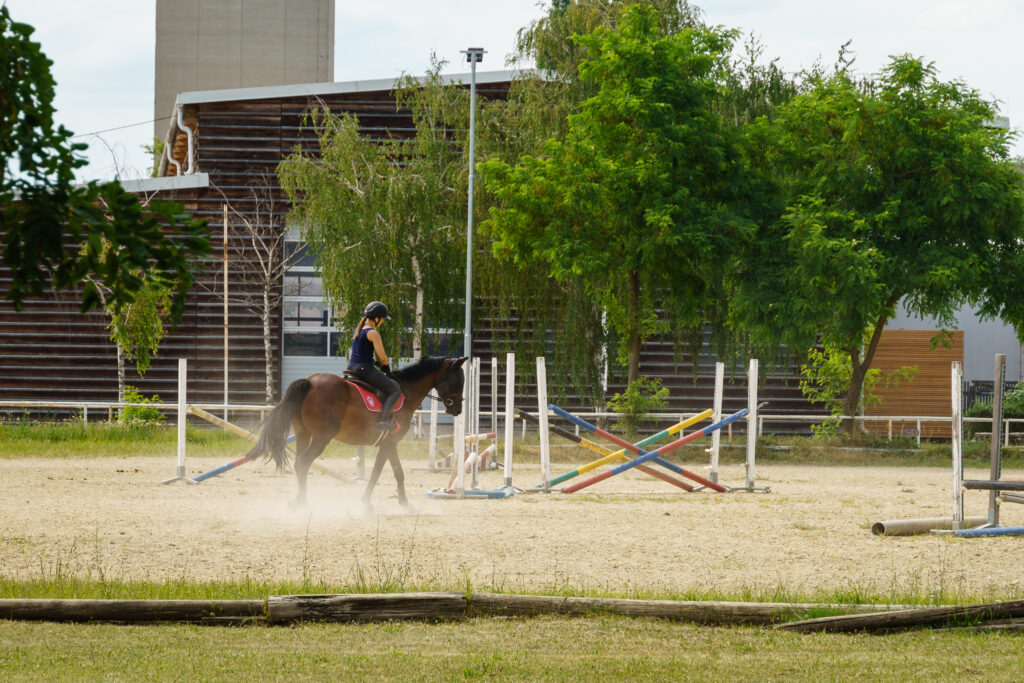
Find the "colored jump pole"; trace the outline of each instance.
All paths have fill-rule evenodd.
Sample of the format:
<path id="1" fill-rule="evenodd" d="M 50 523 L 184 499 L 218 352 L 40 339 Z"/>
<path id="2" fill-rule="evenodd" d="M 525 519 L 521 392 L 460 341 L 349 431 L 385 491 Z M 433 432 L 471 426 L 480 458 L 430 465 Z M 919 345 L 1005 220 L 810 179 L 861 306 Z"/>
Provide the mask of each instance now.
<path id="1" fill-rule="evenodd" d="M 645 458 L 632 465 L 641 464 L 653 459 L 659 464 L 674 472 L 699 483 L 718 492 L 728 492 L 727 487 L 709 480 L 661 458 L 661 449 L 650 452 L 645 451 L 637 446 L 586 421 L 552 404 L 549 408 L 561 417 L 626 449 Z M 721 421 L 720 424 L 728 424 L 737 419 L 734 415 Z M 707 433 L 711 434 L 714 430 L 709 427 Z M 742 412 L 745 416 L 749 410 L 745 409 Z M 693 434 L 699 435 L 703 433 L 699 431 Z M 564 488 L 563 492 L 572 492 Z"/>
<path id="2" fill-rule="evenodd" d="M 210 478 L 217 476 L 234 468 L 252 461 L 254 458 L 244 456 L 236 460 L 230 462 L 201 474 L 193 477 L 192 481 L 198 483 Z"/>
<path id="3" fill-rule="evenodd" d="M 626 459 L 627 450 L 623 448 L 614 452 L 558 427 L 549 425 L 549 429 L 582 446 L 603 456 L 599 459 L 552 479 L 551 484 L 558 484 L 597 468 L 610 463 Z M 712 412 L 710 409 L 646 438 L 635 444 L 639 448 L 662 440 L 711 416 Z M 671 477 L 665 479 L 666 475 L 656 470 L 644 467 L 642 471 L 687 490 L 693 490 L 692 486 Z M 518 415 L 527 420 L 537 423 L 537 418 L 522 411 L 517 411 Z M 540 488 L 540 484 L 532 488 Z"/>
<path id="4" fill-rule="evenodd" d="M 549 425 L 550 430 L 566 439 L 602 456 L 612 455 L 612 451 L 562 428 L 555 425 Z M 637 469 L 654 477 L 688 491 L 692 491 L 693 487 L 684 482 L 645 465 L 639 465 Z M 576 469 L 571 472 L 561 475 L 552 479 L 551 484 L 557 484 L 579 475 L 581 469 Z M 536 424 L 538 422 L 537 418 L 519 410 L 518 415 Z M 542 485 L 536 485 L 532 489 L 539 490 Z M 625 458 L 620 456 L 615 460 L 621 460 Z M 625 453 L 623 449 L 617 453 Z"/>
<path id="5" fill-rule="evenodd" d="M 748 409 L 743 409 L 722 420 L 690 434 L 650 452 L 645 452 L 630 444 L 629 449 L 640 454 L 628 462 L 605 471 L 597 475 L 562 489 L 563 493 L 571 493 L 587 487 L 593 484 L 626 471 L 677 448 L 708 435 L 721 428 L 744 417 L 748 414 Z M 703 483 L 710 488 L 724 492 L 729 490 L 716 483 L 704 479 Z M 691 472 L 684 476 L 691 476 Z M 555 409 L 557 413 L 561 409 Z"/>
<path id="6" fill-rule="evenodd" d="M 625 456 L 627 452 L 640 453 L 639 447 L 660 441 L 668 436 L 677 432 L 686 427 L 701 421 L 710 415 L 710 409 L 698 416 L 685 421 L 635 444 L 631 444 L 621 439 L 612 442 L 618 445 L 630 444 L 614 453 L 604 449 L 608 456 L 580 468 L 580 473 L 585 472 L 615 461 L 629 459 Z M 651 461 L 671 471 L 692 479 L 706 485 L 706 480 L 691 472 L 660 457 L 656 457 Z M 688 484 L 688 490 L 694 490 Z"/>
<path id="7" fill-rule="evenodd" d="M 958 530 L 953 532 L 955 536 L 963 538 L 995 536 L 1024 536 L 1024 527 L 1020 526 L 1014 526 L 1010 527 L 984 527 Z"/>
<path id="8" fill-rule="evenodd" d="M 258 437 L 243 428 L 224 420 L 201 408 L 191 405 L 187 405 L 187 412 L 211 423 L 231 433 L 253 442 L 257 441 Z M 250 462 L 257 458 L 243 457 L 192 478 L 191 482 L 198 483 Z M 327 467 L 313 462 L 312 468 L 327 475 L 339 480 L 346 480 L 343 476 Z M 294 435 L 289 435 L 285 443 L 290 443 L 294 441 Z"/>

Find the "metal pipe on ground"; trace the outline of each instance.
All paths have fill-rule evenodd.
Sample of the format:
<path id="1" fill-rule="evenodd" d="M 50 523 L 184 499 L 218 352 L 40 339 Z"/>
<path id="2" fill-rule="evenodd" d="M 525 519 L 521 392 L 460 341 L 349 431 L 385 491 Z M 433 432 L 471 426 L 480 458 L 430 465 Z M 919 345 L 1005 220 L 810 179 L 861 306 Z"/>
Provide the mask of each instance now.
<path id="1" fill-rule="evenodd" d="M 946 518 L 933 518 L 890 520 L 877 522 L 872 525 L 871 530 L 874 535 L 887 536 L 905 536 L 929 533 L 932 529 L 943 530 L 952 530 L 952 518 Z M 972 527 L 987 523 L 987 516 L 975 516 L 963 520 L 966 525 Z"/>

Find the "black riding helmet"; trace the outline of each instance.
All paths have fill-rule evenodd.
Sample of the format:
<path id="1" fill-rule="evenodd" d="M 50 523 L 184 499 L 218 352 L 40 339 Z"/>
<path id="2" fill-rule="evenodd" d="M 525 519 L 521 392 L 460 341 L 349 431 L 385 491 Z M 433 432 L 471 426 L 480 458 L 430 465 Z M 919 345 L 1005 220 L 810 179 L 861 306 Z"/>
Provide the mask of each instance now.
<path id="1" fill-rule="evenodd" d="M 388 311 L 387 306 L 383 303 L 379 301 L 375 301 L 370 303 L 365 307 L 363 315 L 367 318 L 382 318 L 386 320 L 391 320 Z"/>

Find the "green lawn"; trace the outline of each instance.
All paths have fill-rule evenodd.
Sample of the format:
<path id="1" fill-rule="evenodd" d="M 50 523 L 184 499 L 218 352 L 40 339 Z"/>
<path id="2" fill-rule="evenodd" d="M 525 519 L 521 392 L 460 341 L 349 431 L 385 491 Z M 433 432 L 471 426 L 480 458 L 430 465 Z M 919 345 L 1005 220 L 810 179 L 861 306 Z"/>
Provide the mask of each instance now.
<path id="1" fill-rule="evenodd" d="M 293 627 L 240 627 L 75 625 L 0 622 L 0 680 L 393 680 L 397 681 L 466 679 L 589 680 L 953 680 L 971 678 L 996 681 L 1019 680 L 1024 656 L 1024 638 L 1018 634 L 917 631 L 886 635 L 799 635 L 758 628 L 708 628 L 647 619 L 630 619 L 604 616 L 587 618 L 477 619 L 459 623 L 391 623 L 367 625 L 310 624 Z"/>

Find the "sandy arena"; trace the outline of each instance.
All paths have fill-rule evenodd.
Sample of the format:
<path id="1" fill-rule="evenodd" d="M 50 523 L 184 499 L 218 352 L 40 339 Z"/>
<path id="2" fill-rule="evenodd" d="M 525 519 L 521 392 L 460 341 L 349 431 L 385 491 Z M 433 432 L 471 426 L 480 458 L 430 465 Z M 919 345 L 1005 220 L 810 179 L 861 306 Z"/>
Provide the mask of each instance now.
<path id="1" fill-rule="evenodd" d="M 198 485 L 158 483 L 174 475 L 174 460 L 149 457 L 136 459 L 0 459 L 0 572 L 8 578 L 38 579 L 59 573 L 132 580 L 311 580 L 336 585 L 360 581 L 370 585 L 403 581 L 406 588 L 464 588 L 538 592 L 582 588 L 618 594 L 668 594 L 685 590 L 721 591 L 736 595 L 748 589 L 758 597 L 776 589 L 813 595 L 815 591 L 857 590 L 886 594 L 945 592 L 1023 597 L 1024 540 L 1018 537 L 957 539 L 946 536 L 873 537 L 870 523 L 897 518 L 949 516 L 951 505 L 951 469 L 937 468 L 824 467 L 758 464 L 757 483 L 770 485 L 771 493 L 685 493 L 639 473 L 616 477 L 576 494 L 519 495 L 507 500 L 432 501 L 425 492 L 445 484 L 448 475 L 413 469 L 424 462 L 405 461 L 408 492 L 417 512 L 406 515 L 397 504 L 392 472 L 387 466 L 374 495 L 375 515 L 364 515 L 359 500 L 364 485 L 311 473 L 309 511 L 288 512 L 296 486 L 293 474 L 276 474 L 270 464 L 252 463 Z M 526 465 L 515 469 L 515 483 L 523 488 L 540 480 L 538 467 Z M 189 456 L 187 470 L 191 476 L 223 464 L 223 460 Z M 985 514 L 985 492 L 967 492 L 967 515 Z M 1003 505 L 1003 522 L 1024 525 L 1024 505 Z M 351 458 L 331 457 L 324 464 L 349 476 L 356 472 Z M 742 482 L 742 466 L 722 469 L 722 482 Z M 499 486 L 501 470 L 482 474 L 483 487 Z M 968 470 L 967 478 L 988 478 L 984 470 Z M 1004 477 L 1024 477 L 1024 472 L 1006 471 Z M 555 475 L 572 466 L 554 465 Z"/>

